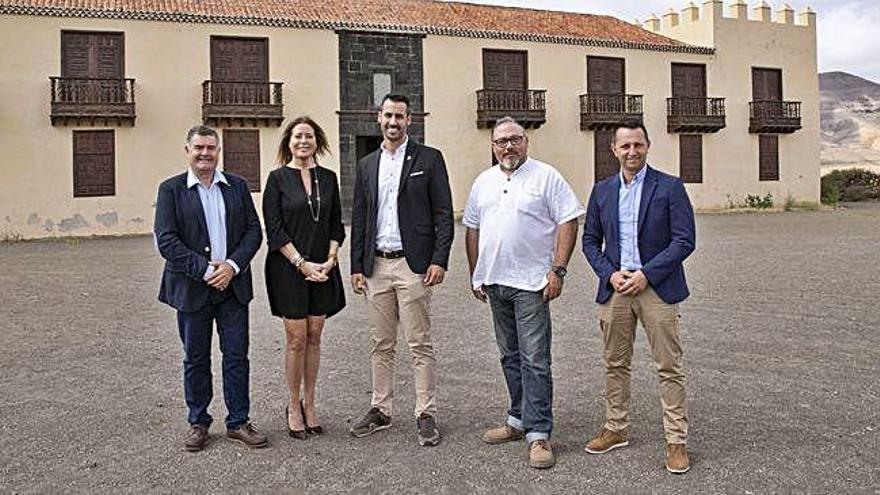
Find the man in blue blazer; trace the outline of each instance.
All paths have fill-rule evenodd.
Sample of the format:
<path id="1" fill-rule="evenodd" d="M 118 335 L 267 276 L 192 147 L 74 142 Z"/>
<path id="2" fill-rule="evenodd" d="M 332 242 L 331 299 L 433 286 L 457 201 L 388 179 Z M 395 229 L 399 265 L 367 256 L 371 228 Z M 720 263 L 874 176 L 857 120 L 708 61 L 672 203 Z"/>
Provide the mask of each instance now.
<path id="1" fill-rule="evenodd" d="M 604 344 L 603 356 L 606 368 L 606 421 L 599 433 L 586 446 L 587 453 L 600 454 L 628 444 L 631 360 L 637 322 L 642 321 L 658 372 L 666 442 L 666 470 L 680 474 L 688 471 L 690 465 L 686 448 L 688 422 L 679 331 L 679 303 L 689 296 L 682 263 L 695 249 L 695 227 L 693 210 L 682 181 L 647 165 L 647 156 L 650 145 L 647 130 L 640 121 L 621 123 L 615 130 L 611 148 L 621 165 L 620 172 L 594 185 L 589 200 L 582 243 L 583 252 L 599 279 L 597 301 Z"/>
<path id="2" fill-rule="evenodd" d="M 261 244 L 262 234 L 260 223 L 246 182 L 241 177 L 216 170 L 220 150 L 219 137 L 215 130 L 205 126 L 195 126 L 188 132 L 185 147 L 190 169 L 166 180 L 159 186 L 154 231 L 159 252 L 166 261 L 158 299 L 176 309 L 179 333 L 184 349 L 184 389 L 190 427 L 185 437 L 185 449 L 197 452 L 205 447 L 212 418 L 207 409 L 213 396 L 211 366 L 211 344 L 213 324 L 216 320 L 222 354 L 224 397 L 228 412 L 226 423 L 228 437 L 250 447 L 260 448 L 268 445 L 267 437 L 257 431 L 249 421 L 248 305 L 253 297 L 250 262 Z"/>

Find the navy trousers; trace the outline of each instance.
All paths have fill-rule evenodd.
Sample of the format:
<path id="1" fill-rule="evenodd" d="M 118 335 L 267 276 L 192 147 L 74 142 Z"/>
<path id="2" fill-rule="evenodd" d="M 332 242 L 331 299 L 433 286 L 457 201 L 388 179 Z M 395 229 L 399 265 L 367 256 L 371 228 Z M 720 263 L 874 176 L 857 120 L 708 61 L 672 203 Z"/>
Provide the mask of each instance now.
<path id="1" fill-rule="evenodd" d="M 185 353 L 184 362 L 184 390 L 189 424 L 209 426 L 213 420 L 208 410 L 213 394 L 211 363 L 211 345 L 214 322 L 216 322 L 222 356 L 223 390 L 228 414 L 226 418 L 227 429 L 235 429 L 249 420 L 249 368 L 248 351 L 249 315 L 247 305 L 242 305 L 232 294 L 216 292 L 203 308 L 194 312 L 178 312 L 179 333 Z"/>

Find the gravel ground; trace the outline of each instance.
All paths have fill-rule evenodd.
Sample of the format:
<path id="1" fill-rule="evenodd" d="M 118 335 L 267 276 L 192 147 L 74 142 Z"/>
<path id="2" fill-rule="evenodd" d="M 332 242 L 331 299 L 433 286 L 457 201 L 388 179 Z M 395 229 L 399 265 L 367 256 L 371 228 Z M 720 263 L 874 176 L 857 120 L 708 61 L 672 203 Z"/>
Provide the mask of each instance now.
<path id="1" fill-rule="evenodd" d="M 582 446 L 602 424 L 604 384 L 594 298 L 596 278 L 576 251 L 562 297 L 553 304 L 556 468 L 544 472 L 527 468 L 523 444 L 484 446 L 478 435 L 504 418 L 506 394 L 492 334 L 488 307 L 470 298 L 462 231 L 459 226 L 448 280 L 435 292 L 433 330 L 439 365 L 439 421 L 445 438 L 438 448 L 419 448 L 412 416 L 413 386 L 408 354 L 400 339 L 395 426 L 364 440 L 349 437 L 348 426 L 368 409 L 370 395 L 369 336 L 363 300 L 349 293 L 349 307 L 328 322 L 324 338 L 318 402 L 320 418 L 329 433 L 303 442 L 287 438 L 284 422 L 285 386 L 281 372 L 283 333 L 280 321 L 269 315 L 262 274 L 264 249 L 254 261 L 256 298 L 251 307 L 251 370 L 252 420 L 271 437 L 272 447 L 254 452 L 224 439 L 221 420 L 225 414 L 219 376 L 219 351 L 215 350 L 215 423 L 209 448 L 197 454 L 182 451 L 182 435 L 186 427 L 180 349 L 173 310 L 155 301 L 162 264 L 149 237 L 28 242 L 0 246 L 0 331 L 8 343 L 0 348 L 0 493 L 103 492 L 188 492 L 565 493 L 880 493 L 880 335 L 877 304 L 880 291 L 880 204 L 855 204 L 833 211 L 698 215 L 698 249 L 686 264 L 693 296 L 681 306 L 690 410 L 692 471 L 684 476 L 668 475 L 663 468 L 664 445 L 656 380 L 643 332 L 636 337 L 630 446 L 599 457 L 583 453 Z"/>

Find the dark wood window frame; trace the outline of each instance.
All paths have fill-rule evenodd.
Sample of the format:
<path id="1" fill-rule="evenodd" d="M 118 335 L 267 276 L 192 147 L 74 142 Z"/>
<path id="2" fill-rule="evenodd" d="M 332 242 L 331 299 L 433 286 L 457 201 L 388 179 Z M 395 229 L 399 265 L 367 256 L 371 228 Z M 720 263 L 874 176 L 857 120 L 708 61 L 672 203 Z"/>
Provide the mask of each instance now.
<path id="1" fill-rule="evenodd" d="M 703 183 L 703 156 L 702 135 L 698 134 L 679 134 L 679 175 L 683 182 L 688 183 Z"/>
<path id="2" fill-rule="evenodd" d="M 250 192 L 261 192 L 261 178 L 260 131 L 257 129 L 224 129 L 222 145 L 224 170 L 242 177 L 247 181 Z M 245 136 L 251 140 L 255 135 L 256 149 L 237 149 L 235 143 L 239 142 L 239 139 Z M 246 154 L 255 155 L 250 162 L 243 166 L 236 161 L 235 154 Z"/>
<path id="3" fill-rule="evenodd" d="M 74 130 L 72 136 L 73 190 L 73 197 L 84 197 L 115 196 L 115 130 Z M 105 150 L 99 150 L 103 146 Z"/>
<path id="4" fill-rule="evenodd" d="M 619 172 L 619 162 L 611 149 L 611 144 L 613 141 L 613 131 L 609 130 L 597 130 L 593 132 L 594 140 L 594 184 Z"/>
<path id="5" fill-rule="evenodd" d="M 119 45 L 119 49 L 117 58 L 119 78 L 123 78 L 125 73 L 125 33 L 122 31 L 101 31 L 64 29 L 60 31 L 61 61 L 61 77 L 91 77 L 75 74 L 69 74 L 70 68 L 68 58 L 70 54 L 68 46 L 68 36 L 75 35 L 104 36 L 120 37 Z M 92 68 L 90 64 L 88 68 Z"/>

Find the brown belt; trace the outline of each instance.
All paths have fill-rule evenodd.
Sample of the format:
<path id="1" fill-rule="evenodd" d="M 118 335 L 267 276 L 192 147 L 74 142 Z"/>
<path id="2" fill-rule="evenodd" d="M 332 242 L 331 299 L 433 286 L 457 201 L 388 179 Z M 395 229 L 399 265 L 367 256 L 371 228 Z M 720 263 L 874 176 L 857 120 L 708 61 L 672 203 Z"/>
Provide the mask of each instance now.
<path id="1" fill-rule="evenodd" d="M 395 259 L 400 258 L 404 256 L 404 251 L 402 250 L 388 252 L 377 250 L 376 249 L 375 254 L 378 257 L 389 259 Z"/>

